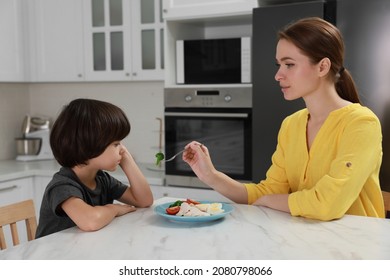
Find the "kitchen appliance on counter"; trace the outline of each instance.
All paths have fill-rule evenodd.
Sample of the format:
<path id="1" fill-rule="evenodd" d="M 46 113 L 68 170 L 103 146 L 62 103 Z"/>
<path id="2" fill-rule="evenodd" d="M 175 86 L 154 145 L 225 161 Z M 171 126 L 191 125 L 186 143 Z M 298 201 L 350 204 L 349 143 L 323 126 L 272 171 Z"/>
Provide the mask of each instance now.
<path id="1" fill-rule="evenodd" d="M 250 181 L 252 176 L 252 139 L 251 135 L 252 117 L 252 86 L 236 86 L 214 87 L 210 86 L 200 87 L 166 88 L 164 92 L 165 106 L 165 157 L 170 157 L 183 149 L 190 141 L 195 140 L 207 146 L 211 155 L 213 162 L 217 169 L 240 181 Z M 203 188 L 209 188 L 198 179 L 187 164 L 179 156 L 172 161 L 165 163 L 166 184 L 172 186 Z"/>
<path id="2" fill-rule="evenodd" d="M 17 152 L 16 160 L 22 161 L 45 160 L 52 159 L 54 158 L 51 150 L 49 141 L 50 131 L 50 120 L 45 117 L 32 117 L 28 115 L 24 119 L 22 126 L 22 130 L 23 136 L 15 139 L 16 147 L 16 154 Z"/>

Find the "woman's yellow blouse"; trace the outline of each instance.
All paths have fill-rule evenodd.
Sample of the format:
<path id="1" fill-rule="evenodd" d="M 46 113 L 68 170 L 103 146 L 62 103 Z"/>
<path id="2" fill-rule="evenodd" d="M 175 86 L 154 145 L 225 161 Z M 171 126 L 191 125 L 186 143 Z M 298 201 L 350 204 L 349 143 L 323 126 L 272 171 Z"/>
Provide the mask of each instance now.
<path id="1" fill-rule="evenodd" d="M 289 193 L 288 206 L 292 215 L 322 220 L 330 220 L 339 218 L 346 214 L 377 217 L 384 217 L 384 206 L 379 181 L 379 172 L 382 159 L 382 136 L 380 122 L 371 110 L 358 104 L 353 104 L 331 112 L 319 131 L 309 151 L 307 146 L 306 129 L 308 117 L 308 109 L 303 109 L 286 118 L 283 122 L 279 132 L 277 148 L 272 157 L 272 164 L 267 172 L 266 179 L 257 184 L 245 184 L 248 194 L 248 203 L 251 204 L 260 197 L 266 194 Z"/>

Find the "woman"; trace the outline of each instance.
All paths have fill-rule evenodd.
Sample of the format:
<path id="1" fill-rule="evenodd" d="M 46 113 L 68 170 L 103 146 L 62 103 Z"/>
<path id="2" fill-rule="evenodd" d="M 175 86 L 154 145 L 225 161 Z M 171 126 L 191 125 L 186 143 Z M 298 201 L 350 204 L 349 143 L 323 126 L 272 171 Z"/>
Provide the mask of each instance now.
<path id="1" fill-rule="evenodd" d="M 257 184 L 243 184 L 214 169 L 207 147 L 196 142 L 188 144 L 182 158 L 189 164 L 199 179 L 230 199 L 236 202 L 263 206 L 291 213 L 291 215 L 323 220 L 330 220 L 339 218 L 346 214 L 376 217 L 384 217 L 383 201 L 379 184 L 379 173 L 382 157 L 382 140 L 381 127 L 378 119 L 373 112 L 360 104 L 356 87 L 350 73 L 344 67 L 344 44 L 339 29 L 320 18 L 306 18 L 293 23 L 279 32 L 276 50 L 276 60 L 279 67 L 275 77 L 286 100 L 303 98 L 306 108 L 287 117 L 283 122 L 279 131 L 277 147 L 272 157 L 272 164 L 267 173 L 266 179 Z"/>

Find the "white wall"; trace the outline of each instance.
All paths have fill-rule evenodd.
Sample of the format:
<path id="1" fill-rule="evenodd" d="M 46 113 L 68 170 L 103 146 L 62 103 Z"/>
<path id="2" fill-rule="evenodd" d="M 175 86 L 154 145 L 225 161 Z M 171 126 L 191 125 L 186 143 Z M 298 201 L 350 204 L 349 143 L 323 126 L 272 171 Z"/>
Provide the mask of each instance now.
<path id="1" fill-rule="evenodd" d="M 28 84 L 0 83 L 0 160 L 15 158 L 16 152 L 15 143 L 14 138 L 22 136 L 21 132 L 21 128 L 24 117 L 29 111 L 29 103 Z"/>
<path id="2" fill-rule="evenodd" d="M 130 121 L 132 127 L 130 134 L 124 141 L 124 143 L 137 161 L 142 162 L 154 162 L 159 142 L 159 122 L 156 117 L 163 118 L 163 82 L 115 82 L 110 83 L 58 83 L 30 84 L 29 90 L 30 96 L 30 110 L 32 114 L 41 114 L 49 116 L 54 120 L 60 111 L 63 105 L 76 98 L 92 98 L 110 102 L 120 107 L 124 110 Z"/>
<path id="3" fill-rule="evenodd" d="M 11 102 L 11 106 L 6 105 L 2 101 L 0 115 L 0 159 L 9 159 L 15 157 L 14 137 L 20 134 L 20 129 L 24 115 L 27 113 L 50 116 L 54 121 L 64 104 L 65 105 L 75 98 L 92 98 L 110 102 L 120 107 L 124 110 L 128 117 L 132 126 L 130 134 L 124 141 L 124 143 L 137 161 L 141 162 L 152 163 L 155 161 L 155 154 L 158 150 L 159 140 L 159 122 L 156 118 L 163 118 L 163 82 L 123 82 L 97 83 L 34 83 L 26 85 L 22 84 L 10 85 L 3 89 L 0 83 L 0 94 L 1 100 L 5 100 Z M 13 149 L 12 153 L 5 151 L 3 143 L 6 143 L 6 150 Z M 21 109 L 16 109 L 18 104 L 22 104 Z M 13 136 L 9 135 L 12 130 Z M 19 91 L 23 93 L 14 94 Z"/>

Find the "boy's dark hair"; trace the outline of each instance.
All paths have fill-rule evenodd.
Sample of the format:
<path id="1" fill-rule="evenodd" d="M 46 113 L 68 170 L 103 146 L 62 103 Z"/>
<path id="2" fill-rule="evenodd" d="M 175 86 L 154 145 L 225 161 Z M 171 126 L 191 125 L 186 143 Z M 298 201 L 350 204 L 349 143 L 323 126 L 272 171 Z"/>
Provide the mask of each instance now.
<path id="1" fill-rule="evenodd" d="M 72 167 L 82 164 L 86 164 L 88 160 L 96 157 L 103 153 L 106 148 L 112 143 L 123 139 L 130 133 L 130 123 L 124 112 L 118 107 L 110 103 L 91 99 L 76 99 L 65 106 L 53 125 L 50 137 L 50 143 L 55 159 L 64 167 Z"/>

